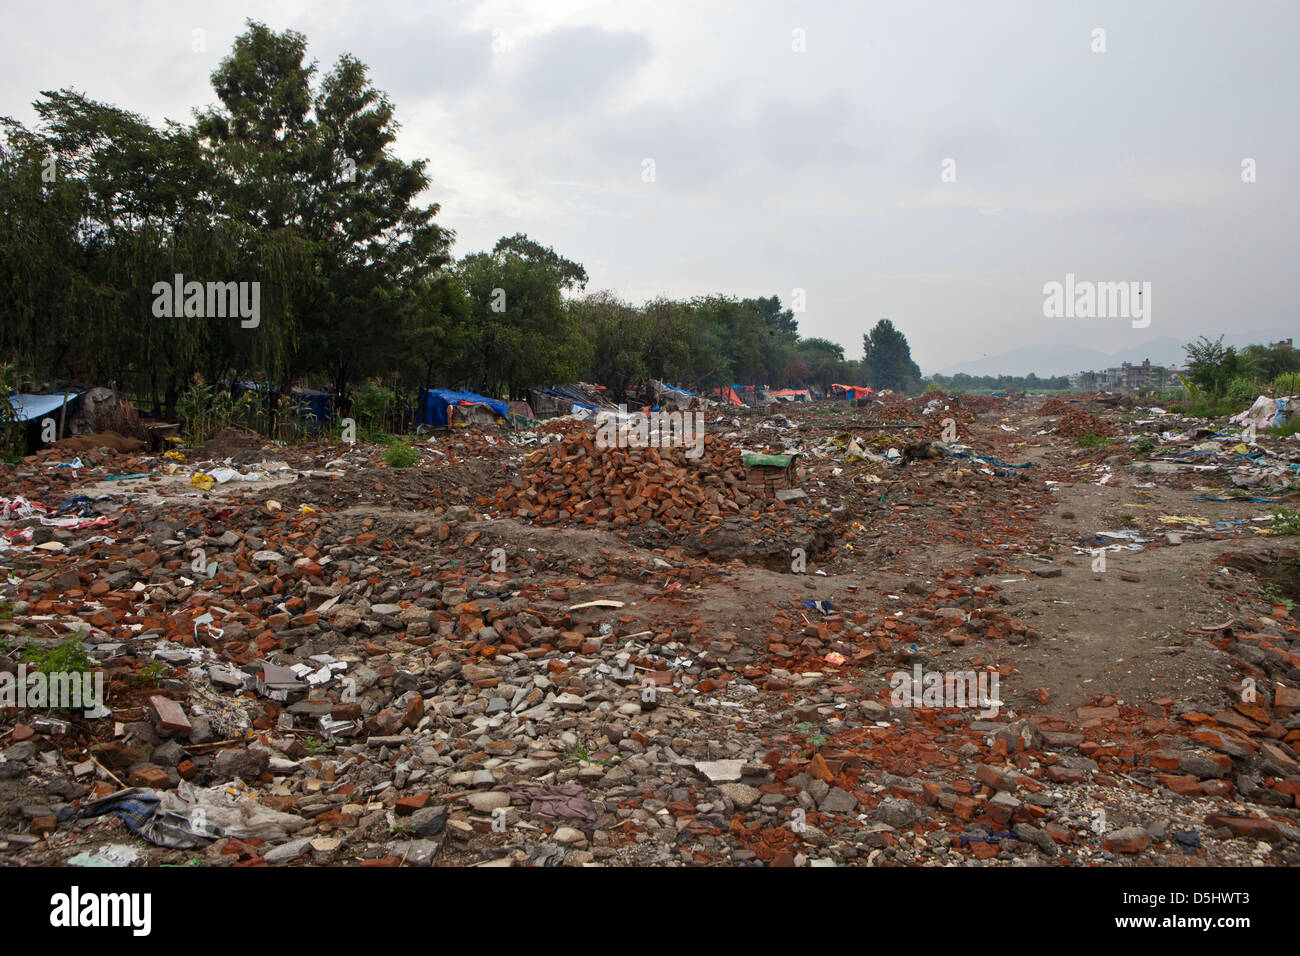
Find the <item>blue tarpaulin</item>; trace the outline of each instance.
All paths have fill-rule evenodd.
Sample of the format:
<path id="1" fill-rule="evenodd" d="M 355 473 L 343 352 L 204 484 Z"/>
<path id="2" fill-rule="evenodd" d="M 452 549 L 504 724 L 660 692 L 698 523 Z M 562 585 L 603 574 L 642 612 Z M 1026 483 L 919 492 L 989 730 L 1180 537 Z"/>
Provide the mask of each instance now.
<path id="1" fill-rule="evenodd" d="M 36 420 L 58 411 L 63 405 L 65 398 L 64 394 L 44 395 L 21 393 L 14 393 L 9 400 L 20 422 L 26 422 Z M 66 398 L 70 408 L 79 396 L 80 392 L 70 392 Z"/>
<path id="2" fill-rule="evenodd" d="M 302 418 L 306 427 L 312 431 L 318 431 L 332 419 L 333 413 L 333 397 L 331 393 L 318 390 L 303 388 L 295 388 L 291 393 L 293 401 L 303 406 Z"/>
<path id="3" fill-rule="evenodd" d="M 509 407 L 507 402 L 478 395 L 474 393 L 443 389 L 424 389 L 421 399 L 421 424 L 437 427 L 446 427 L 449 423 L 448 408 L 463 403 L 485 405 L 502 418 L 509 414 Z"/>

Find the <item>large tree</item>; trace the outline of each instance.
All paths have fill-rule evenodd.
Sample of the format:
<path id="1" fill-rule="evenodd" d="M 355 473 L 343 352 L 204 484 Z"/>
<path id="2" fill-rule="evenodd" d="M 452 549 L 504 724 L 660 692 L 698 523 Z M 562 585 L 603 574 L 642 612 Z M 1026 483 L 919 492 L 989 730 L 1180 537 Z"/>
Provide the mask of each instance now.
<path id="1" fill-rule="evenodd" d="M 889 319 L 881 319 L 872 330 L 863 337 L 864 356 L 863 361 L 869 384 L 878 389 L 891 389 L 898 391 L 914 390 L 920 382 L 920 369 L 911 357 L 909 345 L 906 338 Z"/>

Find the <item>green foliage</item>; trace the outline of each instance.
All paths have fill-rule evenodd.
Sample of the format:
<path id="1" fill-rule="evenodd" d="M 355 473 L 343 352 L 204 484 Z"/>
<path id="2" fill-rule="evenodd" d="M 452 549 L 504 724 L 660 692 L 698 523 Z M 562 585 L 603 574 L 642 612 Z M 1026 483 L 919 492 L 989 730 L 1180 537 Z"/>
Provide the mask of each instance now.
<path id="1" fill-rule="evenodd" d="M 1282 506 L 1273 514 L 1270 529 L 1272 533 L 1281 535 L 1300 534 L 1300 510 L 1290 508 Z"/>
<path id="2" fill-rule="evenodd" d="M 1074 444 L 1079 447 L 1094 447 L 1110 445 L 1114 442 L 1114 439 L 1104 436 L 1088 433 L 1077 436 Z"/>
<path id="3" fill-rule="evenodd" d="M 84 653 L 77 638 L 71 638 L 50 649 L 29 646 L 20 653 L 20 660 L 31 669 L 42 673 L 49 677 L 56 674 L 63 675 L 79 674 L 87 675 L 81 679 L 85 682 L 93 672 L 96 663 Z M 50 706 L 53 711 L 71 711 L 77 708 Z"/>
<path id="4" fill-rule="evenodd" d="M 169 669 L 160 662 L 150 661 L 141 667 L 136 674 L 138 680 L 141 684 L 154 687 L 159 686 L 161 682 L 169 673 Z"/>
<path id="5" fill-rule="evenodd" d="M 1130 449 L 1135 456 L 1144 457 L 1149 454 L 1157 447 L 1157 441 L 1150 436 L 1144 435 L 1130 445 Z"/>
<path id="6" fill-rule="evenodd" d="M 1062 392 L 1072 390 L 1068 376 L 1060 376 L 1041 378 L 1032 373 L 1024 376 L 998 375 L 973 376 L 966 373 L 958 373 L 952 376 L 934 375 L 928 379 L 948 394 L 957 391 L 1007 391 Z"/>
<path id="7" fill-rule="evenodd" d="M 252 427 L 255 410 L 255 396 L 250 392 L 246 392 L 237 399 L 233 398 L 230 391 L 205 383 L 200 375 L 196 374 L 186 389 L 178 398 L 176 410 L 182 431 L 190 445 L 201 445 L 223 429 L 234 426 Z"/>
<path id="8" fill-rule="evenodd" d="M 1282 396 L 1300 395 L 1300 372 L 1286 372 L 1276 376 L 1272 382 L 1272 388 L 1275 395 Z"/>
<path id="9" fill-rule="evenodd" d="M 1300 372 L 1300 352 L 1285 344 L 1280 344 L 1267 346 L 1259 344 L 1248 345 L 1239 352 L 1242 368 L 1259 381 L 1270 381 L 1287 374 L 1294 374 Z"/>
<path id="10" fill-rule="evenodd" d="M 467 384 L 488 395 L 518 395 L 527 387 L 547 382 L 571 382 L 590 356 L 589 347 L 568 320 L 562 290 L 586 280 L 581 266 L 520 235 L 499 241 L 493 253 L 478 253 L 465 257 L 458 266 L 457 279 L 469 299 L 469 332 L 463 366 L 468 369 Z"/>
<path id="11" fill-rule="evenodd" d="M 394 440 L 385 450 L 382 455 L 382 460 L 392 468 L 404 468 L 416 466 L 420 460 L 420 454 L 418 450 L 407 442 L 400 440 Z"/>
<path id="12" fill-rule="evenodd" d="M 306 38 L 251 22 L 211 77 L 219 105 L 197 114 L 192 125 L 152 126 L 145 118 L 65 90 L 46 94 L 34 104 L 40 122 L 33 131 L 12 120 L 0 120 L 0 288 L 6 289 L 6 320 L 0 324 L 0 352 L 30 366 L 81 379 L 117 380 L 125 392 L 148 396 L 168 416 L 195 373 L 212 382 L 230 377 L 286 384 L 310 374 L 344 387 L 352 379 L 390 369 L 406 357 L 408 343 L 400 333 L 438 323 L 437 307 L 422 300 L 424 292 L 450 262 L 451 233 L 433 222 L 439 206 L 414 203 L 429 184 L 424 161 L 407 162 L 396 157 L 394 106 L 371 86 L 366 67 L 345 53 L 324 76 L 306 58 Z M 244 329 L 236 318 L 180 319 L 154 315 L 155 283 L 170 283 L 180 273 L 189 281 L 259 282 L 260 323 Z M 278 427 L 293 417 L 268 408 Z"/>
<path id="13" fill-rule="evenodd" d="M 25 450 L 21 424 L 15 411 L 9 400 L 12 395 L 19 391 L 15 367 L 10 363 L 0 363 L 0 456 L 8 459 L 20 456 Z"/>
<path id="14" fill-rule="evenodd" d="M 57 673 L 88 673 L 94 669 L 94 663 L 81 648 L 80 643 L 77 639 L 71 638 L 50 649 L 30 647 L 23 652 L 22 658 L 23 662 L 46 674 Z"/>
<path id="15" fill-rule="evenodd" d="M 392 389 L 386 388 L 374 382 L 367 382 L 355 397 L 353 405 L 353 413 L 359 425 L 366 429 L 377 429 L 388 424 L 394 415 L 397 405 L 397 393 Z"/>
<path id="16" fill-rule="evenodd" d="M 1259 393 L 1258 387 L 1251 377 L 1240 375 L 1230 380 L 1225 387 L 1224 400 L 1234 405 L 1246 407 L 1256 398 Z"/>
<path id="17" fill-rule="evenodd" d="M 1234 346 L 1222 346 L 1222 336 L 1212 342 L 1204 335 L 1183 347 L 1186 354 L 1184 379 L 1188 382 L 1218 400 L 1226 394 L 1229 383 L 1243 370 Z"/>
<path id="18" fill-rule="evenodd" d="M 890 389 L 902 392 L 918 391 L 921 376 L 919 367 L 911 359 L 909 346 L 906 338 L 889 319 L 881 319 L 872 330 L 863 337 L 864 358 L 863 363 L 869 385 L 879 390 Z"/>

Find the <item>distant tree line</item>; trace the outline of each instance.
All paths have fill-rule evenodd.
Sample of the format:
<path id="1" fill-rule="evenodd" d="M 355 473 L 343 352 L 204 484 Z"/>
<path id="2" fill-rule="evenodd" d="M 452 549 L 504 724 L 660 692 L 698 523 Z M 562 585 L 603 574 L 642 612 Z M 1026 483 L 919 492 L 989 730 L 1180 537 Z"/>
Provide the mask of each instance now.
<path id="1" fill-rule="evenodd" d="M 1067 390 L 1071 387 L 1068 376 L 1056 376 L 1041 378 L 1033 373 L 1023 376 L 999 375 L 974 376 L 964 373 L 958 373 L 952 376 L 936 375 L 930 376 L 927 381 L 947 391 L 1022 391 L 1047 390 L 1052 391 Z"/>
<path id="2" fill-rule="evenodd" d="M 902 333 L 884 319 L 863 337 L 863 357 L 850 359 L 834 341 L 799 337 L 796 317 L 776 296 L 744 299 L 721 295 L 630 304 L 607 292 L 588 292 L 585 267 L 521 233 L 503 238 L 489 251 L 452 257 L 453 231 L 437 221 L 439 205 L 416 202 L 430 184 L 425 161 L 404 162 L 392 151 L 398 128 L 393 103 L 370 83 L 368 67 L 346 53 L 323 75 L 307 57 L 306 37 L 251 22 L 211 76 L 217 105 L 195 112 L 191 122 L 154 126 L 143 117 L 67 89 L 41 93 L 34 128 L 0 117 L 0 356 L 27 381 L 114 382 L 169 417 L 192 384 L 251 379 L 285 389 L 294 384 L 330 385 L 344 395 L 365 380 L 395 387 L 449 385 L 512 398 L 530 387 L 584 378 L 622 390 L 653 377 L 700 389 L 733 384 L 828 387 L 835 382 L 918 391 L 921 378 Z M 256 321 L 213 312 L 210 285 L 257 289 Z"/>

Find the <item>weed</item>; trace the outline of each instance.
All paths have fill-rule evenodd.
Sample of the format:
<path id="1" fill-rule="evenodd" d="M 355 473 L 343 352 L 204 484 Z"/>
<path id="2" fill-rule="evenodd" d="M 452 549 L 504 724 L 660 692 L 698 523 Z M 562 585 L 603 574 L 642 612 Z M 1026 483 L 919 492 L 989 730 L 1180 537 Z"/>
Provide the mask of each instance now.
<path id="1" fill-rule="evenodd" d="M 142 685 L 156 687 L 161 683 L 162 679 L 168 676 L 170 672 L 169 668 L 157 661 L 151 661 L 140 668 L 137 672 L 137 679 Z"/>
<path id="2" fill-rule="evenodd" d="M 1282 506 L 1272 517 L 1270 529 L 1273 534 L 1300 534 L 1300 510 L 1293 509 Z"/>
<path id="3" fill-rule="evenodd" d="M 396 440 L 389 445 L 382 455 L 382 460 L 393 468 L 404 468 L 416 466 L 420 459 L 419 451 L 407 442 Z"/>

